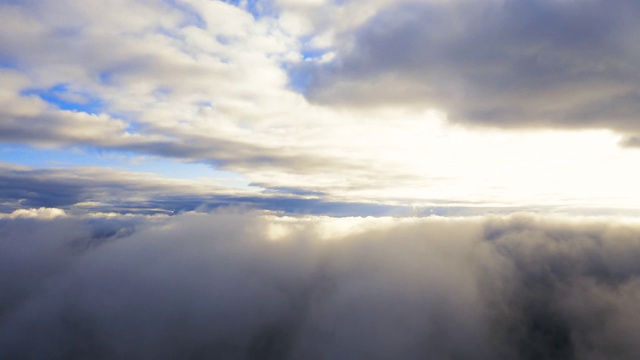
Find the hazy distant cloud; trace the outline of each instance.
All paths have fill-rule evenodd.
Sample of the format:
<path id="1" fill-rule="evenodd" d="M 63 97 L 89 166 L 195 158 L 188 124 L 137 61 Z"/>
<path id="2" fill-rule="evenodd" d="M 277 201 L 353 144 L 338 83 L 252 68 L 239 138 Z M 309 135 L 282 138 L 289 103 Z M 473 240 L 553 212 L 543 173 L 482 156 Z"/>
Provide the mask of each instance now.
<path id="1" fill-rule="evenodd" d="M 41 169 L 0 165 L 0 219 L 29 218 L 47 219 L 65 215 L 65 210 L 71 213 L 170 214 L 200 209 L 207 210 L 222 208 L 238 208 L 268 210 L 294 214 L 316 214 L 338 216 L 356 216 L 419 215 L 429 209 L 417 210 L 405 205 L 392 205 L 352 201 L 339 201 L 320 193 L 309 193 L 301 189 L 280 188 L 275 190 L 255 184 L 251 188 L 223 186 L 210 179 L 194 180 L 171 179 L 148 173 L 141 173 L 95 168 Z M 448 207 L 444 206 L 431 208 L 431 213 L 444 214 L 457 214 L 472 211 L 476 213 L 487 209 L 474 210 L 462 207 Z"/>
<path id="2" fill-rule="evenodd" d="M 605 128 L 632 134 L 640 130 L 637 119 L 640 108 L 640 54 L 635 40 L 640 30 L 636 19 L 640 12 L 640 7 L 636 1 L 561 1 L 551 0 L 529 1 L 461 1 L 402 2 L 385 7 L 361 26 L 346 33 L 335 46 L 337 55 L 334 61 L 314 67 L 309 63 L 304 64 L 311 77 L 307 95 L 312 101 L 346 106 L 367 107 L 394 105 L 442 109 L 454 121 L 501 127 Z"/>
<path id="3" fill-rule="evenodd" d="M 8 213 L 25 208 L 54 207 L 81 210 L 134 212 L 139 211 L 161 211 L 170 212 L 187 208 L 191 210 L 201 205 L 205 199 L 211 200 L 217 197 L 249 196 L 255 194 L 256 190 L 240 189 L 223 186 L 211 181 L 168 179 L 154 174 L 130 172 L 96 168 L 40 169 L 0 165 L 0 197 L 3 211 Z"/>
<path id="4" fill-rule="evenodd" d="M 456 358 L 473 359 L 633 359 L 640 350 L 634 336 L 640 328 L 637 317 L 640 282 L 638 225 L 593 219 L 542 218 L 524 214 L 505 217 L 400 219 L 281 218 L 239 213 L 190 214 L 173 217 L 94 220 L 70 217 L 47 221 L 31 219 L 0 220 L 0 281 L 4 296 L 0 298 L 0 355 L 4 358 L 83 358 L 124 359 L 143 358 L 292 359 L 361 358 L 386 359 Z"/>

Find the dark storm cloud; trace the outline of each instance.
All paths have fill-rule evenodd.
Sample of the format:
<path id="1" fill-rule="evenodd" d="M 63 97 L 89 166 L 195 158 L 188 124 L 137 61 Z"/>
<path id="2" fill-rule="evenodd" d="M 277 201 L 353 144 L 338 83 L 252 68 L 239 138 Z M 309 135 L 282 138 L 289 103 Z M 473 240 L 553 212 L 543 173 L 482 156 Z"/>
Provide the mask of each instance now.
<path id="1" fill-rule="evenodd" d="M 191 213 L 169 218 L 135 218 L 136 232 L 123 231 L 123 222 L 66 217 L 53 220 L 17 219 L 0 221 L 0 281 L 2 285 L 0 324 L 0 356 L 4 359 L 171 359 L 178 358 L 201 359 L 423 359 L 635 359 L 640 350 L 635 338 L 640 327 L 638 299 L 640 295 L 640 226 L 600 220 L 545 218 L 528 215 L 458 219 L 382 219 L 370 220 L 314 218 L 299 219 L 264 217 L 253 214 L 231 213 L 203 214 Z M 345 221 L 353 221 L 351 230 L 339 232 Z M 93 241 L 95 246 L 78 246 Z"/>
<path id="2" fill-rule="evenodd" d="M 635 1 L 569 1 L 547 0 L 525 1 L 508 0 L 504 1 L 458 1 L 431 3 L 404 2 L 383 9 L 364 25 L 343 37 L 344 43 L 339 47 L 337 60 L 327 65 L 299 70 L 313 73 L 307 95 L 313 101 L 348 106 L 408 105 L 419 107 L 435 107 L 448 112 L 450 120 L 472 124 L 505 127 L 605 128 L 632 134 L 639 131 L 640 95 L 640 50 L 637 45 L 637 37 L 640 32 L 640 4 Z"/>

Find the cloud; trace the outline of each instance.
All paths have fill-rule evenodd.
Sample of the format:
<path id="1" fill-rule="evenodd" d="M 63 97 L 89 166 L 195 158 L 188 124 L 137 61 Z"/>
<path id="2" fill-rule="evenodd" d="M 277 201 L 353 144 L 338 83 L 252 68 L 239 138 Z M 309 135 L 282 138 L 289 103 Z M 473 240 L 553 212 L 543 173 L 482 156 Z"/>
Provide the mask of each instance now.
<path id="1" fill-rule="evenodd" d="M 136 131 L 134 124 L 105 113 L 89 113 L 75 109 L 61 109 L 46 101 L 29 89 L 29 79 L 15 70 L 0 70 L 0 74 L 7 79 L 0 94 L 0 119 L 0 141 L 7 143 L 52 147 L 81 146 L 120 151 L 126 151 L 184 160 L 199 161 L 230 169 L 295 169 L 301 173 L 339 167 L 341 162 L 334 157 L 319 156 L 306 152 L 285 152 L 271 144 L 254 144 L 247 138 L 250 134 L 235 135 L 203 133 L 201 129 L 189 127 L 185 130 L 184 126 L 176 128 L 172 125 L 157 124 L 157 119 L 151 120 L 145 131 Z M 199 107 L 203 114 L 194 114 L 195 118 L 211 115 L 207 109 L 212 110 L 207 106 L 195 106 L 187 111 L 198 111 Z M 152 105 L 146 111 L 148 116 L 155 111 Z M 66 90 L 61 90 L 61 96 L 70 95 Z M 176 121 L 171 114 L 165 114 L 161 117 L 171 116 L 170 121 Z M 75 104 L 81 109 L 83 104 Z"/>
<path id="2" fill-rule="evenodd" d="M 9 214 L 0 214 L 0 219 L 5 218 L 13 219 L 20 218 L 27 218 L 48 219 L 48 220 L 66 216 L 65 210 L 54 208 L 46 208 L 42 207 L 37 209 L 20 209 L 16 210 Z"/>
<path id="3" fill-rule="evenodd" d="M 39 169 L 4 165 L 0 164 L 0 182 L 2 186 L 0 197 L 8 211 L 15 209 L 34 207 L 49 207 L 82 209 L 108 212 L 121 210 L 138 211 L 173 211 L 181 208 L 187 203 L 194 208 L 202 204 L 206 196 L 217 197 L 252 196 L 257 190 L 234 188 L 220 185 L 212 181 L 185 180 L 164 178 L 155 174 L 130 172 L 97 168 Z"/>
<path id="4" fill-rule="evenodd" d="M 0 165 L 0 210 L 7 213 L 0 213 L 0 218 L 33 217 L 50 217 L 63 215 L 65 210 L 75 214 L 87 212 L 133 214 L 139 213 L 156 214 L 171 214 L 199 209 L 204 210 L 232 207 L 240 207 L 299 214 L 318 214 L 338 216 L 379 216 L 418 213 L 415 209 L 402 205 L 381 204 L 366 202 L 336 200 L 319 193 L 310 193 L 300 189 L 288 188 L 272 189 L 255 184 L 250 187 L 232 187 L 221 185 L 210 179 L 190 180 L 166 178 L 151 173 L 131 172 L 97 168 L 81 167 L 62 169 L 40 169 Z M 447 209 L 442 208 L 432 208 L 441 214 L 445 211 L 464 212 L 464 207 Z"/>
<path id="5" fill-rule="evenodd" d="M 446 111 L 450 120 L 473 125 L 493 126 L 503 128 L 605 128 L 631 135 L 639 130 L 636 120 L 640 95 L 638 85 L 638 53 L 633 39 L 640 29 L 634 19 L 640 8 L 634 1 L 619 1 L 614 4 L 604 1 L 566 1 L 546 0 L 529 2 L 495 1 L 402 2 L 379 8 L 377 13 L 360 26 L 348 31 L 333 46 L 338 54 L 333 62 L 316 66 L 309 62 L 304 65 L 312 78 L 307 93 L 308 98 L 320 103 L 352 107 L 409 106 L 419 108 L 437 108 Z"/>
<path id="6" fill-rule="evenodd" d="M 285 32 L 274 17 L 254 17 L 246 8 L 219 1 L 190 1 L 178 2 L 122 0 L 106 6 L 73 1 L 62 1 L 54 7 L 33 1 L 3 3 L 0 25 L 6 29 L 0 37 L 0 50 L 12 65 L 0 70 L 5 81 L 0 92 L 0 142 L 52 147 L 78 146 L 136 153 L 204 163 L 228 170 L 256 175 L 254 181 L 264 182 L 278 173 L 279 177 L 300 176 L 308 183 L 319 173 L 337 171 L 351 173 L 364 169 L 361 161 L 343 156 L 346 151 L 334 151 L 329 143 L 340 135 L 317 137 L 335 127 L 335 114 L 315 109 L 299 94 L 289 89 L 288 78 L 284 65 L 290 58 L 299 56 L 297 39 Z M 274 186 L 299 185 L 295 184 L 275 182 Z"/>
<path id="7" fill-rule="evenodd" d="M 128 0 L 115 2 L 105 6 L 73 1 L 62 1 L 54 7 L 31 1 L 3 3 L 1 21 L 5 30 L 0 38 L 0 48 L 9 63 L 16 64 L 0 70 L 7 78 L 0 95 L 2 109 L 0 127 L 3 142 L 50 146 L 85 146 L 144 153 L 167 157 L 194 160 L 236 168 L 293 168 L 303 172 L 308 168 L 326 168 L 328 162 L 336 163 L 339 159 L 317 156 L 308 151 L 282 151 L 281 147 L 290 145 L 280 137 L 275 140 L 268 129 L 287 127 L 278 118 L 287 112 L 290 104 L 301 103 L 300 95 L 287 90 L 287 74 L 281 67 L 281 59 L 295 49 L 295 40 L 286 36 L 270 18 L 256 19 L 244 9 L 219 1 L 196 1 L 177 2 Z M 88 98 L 101 105 L 89 111 L 83 101 Z"/>
<path id="8" fill-rule="evenodd" d="M 330 193 L 308 191 L 304 188 L 273 188 L 266 184 L 253 183 L 248 186 L 224 186 L 224 179 L 204 178 L 191 180 L 170 178 L 151 173 L 118 170 L 96 167 L 51 168 L 45 169 L 15 166 L 0 163 L 0 217 L 10 218 L 20 216 L 43 216 L 49 213 L 49 208 L 56 208 L 71 214 L 113 213 L 120 214 L 173 214 L 196 210 L 207 211 L 223 208 L 236 207 L 273 211 L 285 214 L 327 215 L 340 217 L 351 216 L 422 216 L 426 215 L 465 216 L 489 213 L 506 214 L 516 211 L 531 211 L 543 213 L 588 214 L 630 216 L 637 215 L 638 211 L 632 206 L 634 198 L 626 196 L 627 203 L 617 206 L 613 203 L 595 198 L 594 203 L 587 207 L 571 201 L 546 203 L 502 204 L 493 199 L 485 200 L 462 200 L 461 194 L 440 194 L 438 198 L 431 195 L 427 203 L 415 205 L 394 201 L 372 201 L 363 196 L 355 196 L 358 191 L 366 193 L 367 189 L 347 189 L 353 194 L 349 197 L 338 197 Z M 415 189 L 411 188 L 413 192 L 407 194 L 416 197 Z M 635 184 L 631 177 L 628 182 Z M 399 183 L 392 186 L 403 186 Z"/>
<path id="9" fill-rule="evenodd" d="M 70 217 L 46 221 L 34 219 L 1 220 L 0 280 L 4 289 L 21 289 L 4 293 L 0 310 L 0 354 L 5 358 L 46 357 L 61 358 L 257 358 L 266 359 L 372 358 L 559 359 L 632 359 L 639 350 L 633 336 L 640 326 L 636 316 L 640 268 L 636 260 L 640 252 L 638 224 L 607 219 L 540 217 L 526 214 L 461 218 L 284 218 L 253 214 L 228 212 L 211 214 L 192 213 L 171 217 L 133 217 L 95 220 Z M 134 226 L 136 232 L 120 230 Z"/>

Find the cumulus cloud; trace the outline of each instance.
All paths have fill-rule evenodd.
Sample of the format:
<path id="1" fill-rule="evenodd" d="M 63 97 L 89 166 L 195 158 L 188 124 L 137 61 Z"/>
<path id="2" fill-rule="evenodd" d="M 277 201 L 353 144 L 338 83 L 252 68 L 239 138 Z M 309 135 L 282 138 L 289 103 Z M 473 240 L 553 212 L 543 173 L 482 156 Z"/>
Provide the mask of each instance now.
<path id="1" fill-rule="evenodd" d="M 640 326 L 637 318 L 640 270 L 636 260 L 640 252 L 639 225 L 620 221 L 541 217 L 524 214 L 470 218 L 370 219 L 312 217 L 304 218 L 280 218 L 265 215 L 227 212 L 211 214 L 191 213 L 173 217 L 150 217 L 86 219 L 69 217 L 48 221 L 33 219 L 0 220 L 0 262 L 3 293 L 0 316 L 0 354 L 4 358 L 128 358 L 313 359 L 340 358 L 591 359 L 632 359 L 639 350 L 633 336 Z"/>
<path id="2" fill-rule="evenodd" d="M 219 1 L 191 1 L 177 2 L 123 0 L 104 5 L 64 0 L 55 6 L 31 1 L 2 3 L 0 46 L 3 56 L 2 76 L 7 78 L 0 93 L 2 142 L 55 146 L 77 145 L 138 152 L 168 157 L 201 161 L 235 167 L 307 168 L 327 167 L 328 160 L 307 151 L 295 151 L 282 138 L 274 139 L 272 128 L 287 128 L 280 118 L 287 113 L 289 105 L 301 103 L 301 97 L 287 89 L 287 76 L 280 64 L 296 46 L 295 39 L 284 34 L 272 19 L 256 20 L 246 9 Z M 97 105 L 88 109 L 86 99 L 93 99 Z M 290 147 L 285 154 L 281 149 L 282 145 Z"/>
<path id="3" fill-rule="evenodd" d="M 95 146 L 108 147 L 119 147 L 137 143 L 148 143 L 150 139 L 145 139 L 127 132 L 128 125 L 123 121 L 113 118 L 106 114 L 89 114 L 85 112 L 72 111 L 56 108 L 39 97 L 34 95 L 20 95 L 24 90 L 28 89 L 30 81 L 25 75 L 15 70 L 0 69 L 0 75 L 3 79 L 3 85 L 0 91 L 0 141 L 7 143 L 22 144 L 33 144 L 46 146 L 67 145 L 71 144 L 84 145 L 90 144 Z"/>
<path id="4" fill-rule="evenodd" d="M 476 125 L 486 125 L 499 127 L 604 128 L 630 135 L 638 131 L 637 118 L 640 90 L 638 86 L 638 52 L 634 40 L 640 30 L 635 19 L 640 9 L 635 1 L 559 1 L 553 0 L 531 1 L 418 1 L 395 3 L 381 8 L 363 24 L 346 32 L 333 46 L 338 54 L 333 62 L 316 66 L 305 64 L 312 79 L 306 95 L 316 102 L 361 107 L 393 106 L 434 107 L 447 112 L 451 120 Z"/>
<path id="5" fill-rule="evenodd" d="M 205 163 L 230 170 L 256 175 L 255 180 L 260 182 L 274 178 L 273 174 L 304 175 L 307 183 L 318 173 L 334 171 L 347 172 L 363 168 L 359 160 L 343 156 L 348 150 L 335 151 L 325 138 L 316 135 L 332 130 L 336 124 L 335 114 L 315 109 L 299 94 L 289 88 L 289 78 L 284 64 L 300 57 L 298 39 L 284 30 L 275 17 L 252 15 L 245 6 L 235 6 L 227 2 L 194 0 L 177 2 L 124 0 L 103 5 L 74 1 L 63 1 L 53 5 L 30 1 L 1 3 L 0 49 L 3 53 L 1 75 L 6 80 L 0 90 L 0 142 L 55 147 L 78 146 L 131 152 Z M 275 186 L 291 186 L 283 181 Z"/>

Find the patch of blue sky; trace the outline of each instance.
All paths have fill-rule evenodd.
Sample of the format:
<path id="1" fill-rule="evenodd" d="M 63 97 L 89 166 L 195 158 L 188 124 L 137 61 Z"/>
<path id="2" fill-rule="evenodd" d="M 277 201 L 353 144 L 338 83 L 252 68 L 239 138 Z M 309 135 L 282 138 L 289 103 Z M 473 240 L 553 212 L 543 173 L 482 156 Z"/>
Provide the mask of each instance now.
<path id="1" fill-rule="evenodd" d="M 98 75 L 98 80 L 99 80 L 101 84 L 110 84 L 112 81 L 113 75 L 113 71 L 105 70 L 103 71 L 101 71 Z"/>
<path id="2" fill-rule="evenodd" d="M 300 93 L 305 93 L 313 79 L 315 69 L 318 63 L 313 61 L 319 60 L 332 49 L 328 48 L 320 48 L 311 46 L 312 36 L 304 36 L 299 39 L 301 48 L 300 55 L 302 62 L 288 63 L 281 64 L 283 70 L 287 73 L 289 81 L 289 87 L 293 90 Z"/>
<path id="3" fill-rule="evenodd" d="M 127 124 L 128 126 L 126 131 L 131 134 L 136 134 L 143 133 L 144 131 L 148 126 L 145 124 L 140 123 L 135 121 L 128 121 Z M 117 118 L 123 118 L 123 117 L 116 115 L 113 114 L 111 115 Z"/>
<path id="4" fill-rule="evenodd" d="M 18 63 L 9 58 L 4 56 L 0 53 L 0 69 L 17 69 L 19 68 Z"/>
<path id="5" fill-rule="evenodd" d="M 301 51 L 301 55 L 303 60 L 314 60 L 322 58 L 322 56 L 326 54 L 329 50 L 324 48 L 320 49 L 314 48 L 316 49 L 308 49 Z"/>
<path id="6" fill-rule="evenodd" d="M 318 59 L 331 50 L 331 48 L 327 47 L 319 47 L 314 44 L 315 34 L 311 33 L 298 37 L 298 41 L 300 45 L 301 53 L 303 59 Z"/>
<path id="7" fill-rule="evenodd" d="M 284 66 L 288 76 L 288 84 L 291 89 L 297 92 L 301 93 L 305 93 L 310 84 L 313 76 L 309 68 L 305 66 L 298 66 L 288 67 Z"/>
<path id="8" fill-rule="evenodd" d="M 55 167 L 88 166 L 103 165 L 102 162 L 96 161 L 95 157 L 90 155 L 83 150 L 74 148 L 60 149 L 46 149 L 33 147 L 26 145 L 4 145 L 0 147 L 0 162 L 37 168 Z"/>
<path id="9" fill-rule="evenodd" d="M 250 13 L 251 13 L 254 19 L 259 19 L 265 17 L 277 17 L 278 13 L 275 5 L 272 1 L 266 0 L 222 0 L 225 2 L 244 9 Z"/>
<path id="10" fill-rule="evenodd" d="M 20 95 L 27 96 L 37 96 L 52 105 L 60 109 L 65 110 L 89 113 L 90 114 L 98 114 L 102 111 L 104 104 L 102 100 L 94 97 L 87 93 L 73 91 L 69 89 L 69 85 L 65 83 L 60 83 L 46 89 L 27 89 L 22 91 Z"/>
<path id="11" fill-rule="evenodd" d="M 97 167 L 143 173 L 153 173 L 167 178 L 192 180 L 199 179 L 211 179 L 225 186 L 244 188 L 249 186 L 249 182 L 243 175 L 228 171 L 218 170 L 207 164 L 174 161 L 151 156 L 143 156 L 129 152 L 100 150 L 81 148 L 44 149 L 25 145 L 2 145 L 0 149 L 0 162 L 15 165 L 25 166 L 35 168 L 62 168 L 85 167 Z"/>

